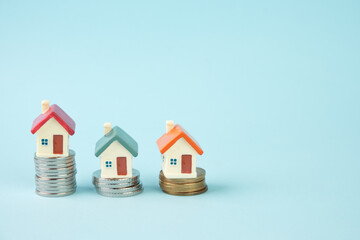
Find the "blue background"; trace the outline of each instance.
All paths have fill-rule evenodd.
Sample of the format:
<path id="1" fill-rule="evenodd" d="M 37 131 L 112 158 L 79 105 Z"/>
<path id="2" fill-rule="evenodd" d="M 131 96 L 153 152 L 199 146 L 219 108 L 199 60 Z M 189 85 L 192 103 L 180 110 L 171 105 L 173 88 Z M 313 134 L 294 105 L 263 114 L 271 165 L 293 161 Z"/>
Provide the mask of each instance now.
<path id="1" fill-rule="evenodd" d="M 275 239 L 360 239 L 359 139 L 360 41 L 360 3 L 356 1 L 257 1 L 252 3 L 236 1 L 15 1 L 0 0 L 0 35 L 1 163 L 0 186 L 0 239 L 150 239 Z M 40 114 L 42 98 L 61 106 L 77 123 L 76 133 L 70 140 L 71 148 L 76 151 L 78 191 L 70 197 L 51 199 L 37 196 L 34 192 L 34 167 L 35 137 L 30 132 L 32 121 Z M 99 161 L 94 155 L 95 142 L 103 135 L 103 123 L 108 121 L 120 126 L 136 139 L 139 145 L 139 155 L 134 161 L 134 167 L 140 171 L 145 190 L 140 196 L 123 199 L 111 199 L 97 195 L 91 182 L 91 173 L 99 168 Z M 171 118 L 191 133 L 205 150 L 197 165 L 206 169 L 209 190 L 206 194 L 190 197 L 177 197 L 161 193 L 158 183 L 161 160 L 155 141 L 165 132 L 165 122 Z"/>

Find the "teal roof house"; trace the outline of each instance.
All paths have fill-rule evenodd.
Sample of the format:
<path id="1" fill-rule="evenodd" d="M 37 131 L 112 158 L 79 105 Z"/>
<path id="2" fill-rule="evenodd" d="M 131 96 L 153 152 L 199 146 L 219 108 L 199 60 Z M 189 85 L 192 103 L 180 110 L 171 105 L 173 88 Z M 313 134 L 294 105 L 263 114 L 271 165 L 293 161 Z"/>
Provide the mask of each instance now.
<path id="1" fill-rule="evenodd" d="M 128 178 L 132 177 L 132 161 L 134 156 L 135 158 L 138 154 L 138 144 L 134 139 L 118 126 L 112 127 L 111 123 L 104 123 L 104 136 L 96 143 L 95 152 L 95 157 L 100 157 L 101 175 L 102 178 Z"/>

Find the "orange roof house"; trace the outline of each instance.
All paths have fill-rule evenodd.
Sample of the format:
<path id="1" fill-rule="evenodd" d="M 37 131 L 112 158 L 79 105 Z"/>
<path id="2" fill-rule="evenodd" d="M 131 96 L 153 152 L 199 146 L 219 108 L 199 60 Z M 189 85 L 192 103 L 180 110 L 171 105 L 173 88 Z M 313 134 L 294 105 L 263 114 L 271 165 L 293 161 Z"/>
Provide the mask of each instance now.
<path id="1" fill-rule="evenodd" d="M 174 121 L 166 121 L 166 133 L 164 134 L 156 141 L 161 154 L 162 154 L 162 169 L 165 177 L 170 178 L 191 178 L 196 177 L 196 161 L 197 155 L 202 155 L 203 151 L 198 142 L 184 129 L 178 124 L 174 125 Z"/>

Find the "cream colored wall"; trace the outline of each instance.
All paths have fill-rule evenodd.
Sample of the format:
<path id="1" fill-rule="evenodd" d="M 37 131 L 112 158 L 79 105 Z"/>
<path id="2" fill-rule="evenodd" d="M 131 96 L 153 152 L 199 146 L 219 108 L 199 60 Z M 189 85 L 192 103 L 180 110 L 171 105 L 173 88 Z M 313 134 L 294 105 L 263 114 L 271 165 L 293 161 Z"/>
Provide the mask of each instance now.
<path id="1" fill-rule="evenodd" d="M 36 138 L 37 150 L 36 155 L 40 157 L 65 157 L 69 155 L 69 135 L 67 131 L 53 118 L 50 118 L 36 133 Z M 63 154 L 53 154 L 53 135 L 62 135 L 63 137 Z M 42 145 L 41 139 L 48 139 L 48 145 Z"/>
<path id="2" fill-rule="evenodd" d="M 101 177 L 104 178 L 125 178 L 132 177 L 132 159 L 133 157 L 129 151 L 118 142 L 114 141 L 100 156 Z M 117 167 L 116 160 L 117 162 L 117 157 L 126 157 L 127 161 L 127 175 L 123 175 L 119 176 L 117 174 Z M 107 168 L 105 162 L 107 161 L 112 161 L 112 166 L 111 168 Z"/>
<path id="3" fill-rule="evenodd" d="M 197 176 L 196 169 L 196 163 L 197 153 L 193 148 L 184 138 L 180 138 L 177 142 L 162 155 L 162 159 L 164 156 L 164 159 L 162 165 L 162 169 L 165 176 L 165 177 L 170 178 L 194 178 Z M 182 155 L 192 155 L 192 172 L 191 174 L 187 174 L 181 173 L 181 161 Z M 171 165 L 170 163 L 170 158 L 177 159 L 177 165 Z"/>

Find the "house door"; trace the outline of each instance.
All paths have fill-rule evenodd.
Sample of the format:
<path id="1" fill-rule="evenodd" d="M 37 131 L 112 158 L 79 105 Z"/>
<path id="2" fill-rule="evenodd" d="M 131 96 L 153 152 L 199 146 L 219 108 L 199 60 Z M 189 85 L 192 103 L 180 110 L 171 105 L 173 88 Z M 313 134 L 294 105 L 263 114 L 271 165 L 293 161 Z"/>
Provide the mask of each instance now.
<path id="1" fill-rule="evenodd" d="M 126 157 L 117 157 L 117 174 L 120 175 L 127 175 L 127 164 Z"/>
<path id="2" fill-rule="evenodd" d="M 63 135 L 54 135 L 53 138 L 53 154 L 63 154 Z"/>
<path id="3" fill-rule="evenodd" d="M 181 164 L 181 173 L 192 173 L 192 155 L 182 155 Z"/>

